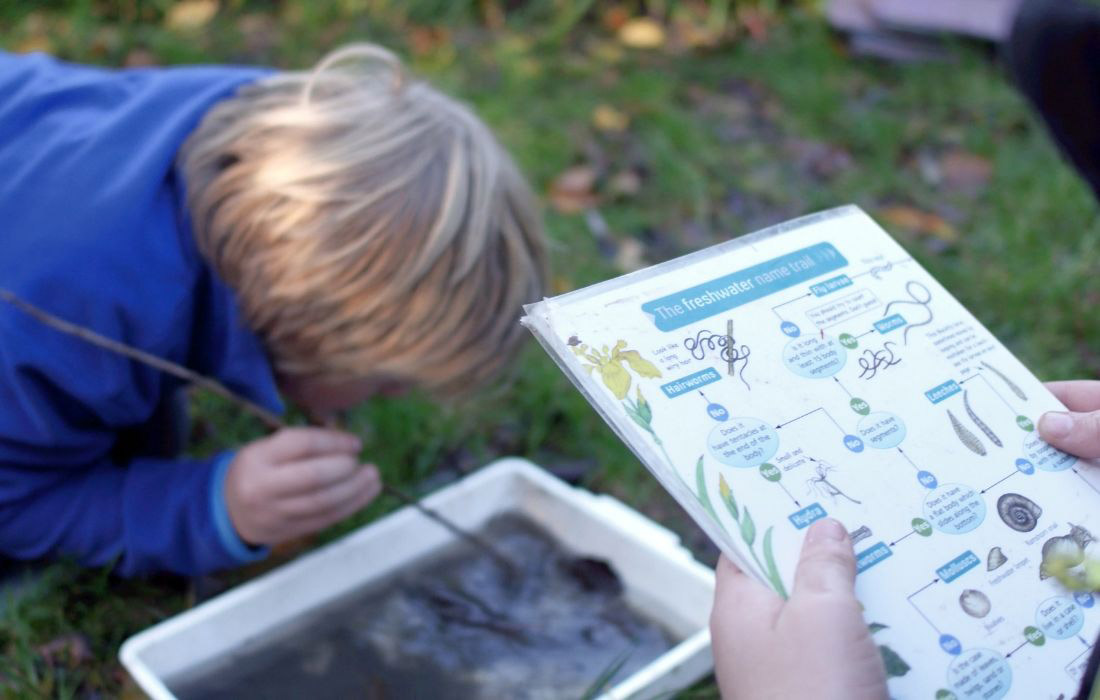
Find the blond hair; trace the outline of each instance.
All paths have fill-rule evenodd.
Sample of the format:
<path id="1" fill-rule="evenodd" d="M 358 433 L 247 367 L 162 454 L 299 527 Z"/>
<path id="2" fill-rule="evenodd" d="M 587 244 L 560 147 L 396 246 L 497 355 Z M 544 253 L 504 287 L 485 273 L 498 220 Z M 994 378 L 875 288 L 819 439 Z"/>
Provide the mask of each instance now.
<path id="1" fill-rule="evenodd" d="M 517 320 L 522 304 L 541 297 L 546 276 L 543 233 L 535 199 L 514 163 L 485 126 L 467 107 L 408 75 L 398 58 L 382 47 L 358 43 L 329 54 L 310 72 L 281 72 L 250 85 L 212 108 L 182 148 L 179 161 L 187 185 L 188 203 L 199 248 L 220 277 L 236 291 L 245 320 L 264 342 L 280 375 L 316 376 L 335 380 L 383 375 L 412 381 L 431 390 L 449 392 L 487 380 L 512 355 L 522 332 Z"/>

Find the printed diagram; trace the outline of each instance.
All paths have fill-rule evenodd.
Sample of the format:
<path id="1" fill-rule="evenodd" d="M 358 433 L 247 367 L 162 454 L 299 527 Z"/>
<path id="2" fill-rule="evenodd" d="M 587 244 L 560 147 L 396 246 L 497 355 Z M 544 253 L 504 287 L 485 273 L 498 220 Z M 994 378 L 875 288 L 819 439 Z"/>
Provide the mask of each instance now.
<path id="1" fill-rule="evenodd" d="M 1009 354 L 910 258 L 894 247 L 863 249 L 857 262 L 824 241 L 733 271 L 714 262 L 714 274 L 656 281 L 648 294 L 616 292 L 598 315 L 579 310 L 565 334 L 567 359 L 607 390 L 600 407 L 638 450 L 657 474 L 680 479 L 671 490 L 738 561 L 785 596 L 798 544 L 813 521 L 835 516 L 851 531 L 860 580 L 879 597 L 868 602 L 869 619 L 889 620 L 891 626 L 871 625 L 895 684 L 907 689 L 938 681 L 928 697 L 1000 699 L 1036 686 L 1025 665 L 1041 656 L 1065 664 L 1066 684 L 1082 672 L 1096 618 L 1093 595 L 1066 593 L 1056 582 L 1081 575 L 1095 542 L 1093 520 L 1076 518 L 1048 485 L 1071 482 L 1073 495 L 1085 484 L 1100 493 L 1075 467 L 1077 460 L 1040 440 L 1034 421 L 1048 405 Z M 627 319 L 608 334 L 595 324 Z M 644 314 L 627 318 L 627 303 L 637 303 Z"/>
<path id="2" fill-rule="evenodd" d="M 908 345 L 908 334 L 912 329 L 930 324 L 935 317 L 930 307 L 932 295 L 926 286 L 919 282 L 912 280 L 907 282 L 905 287 L 909 300 L 898 299 L 888 303 L 882 317 L 887 317 L 895 306 L 916 306 L 920 311 L 914 310 L 910 321 L 906 323 L 903 335 L 903 343 Z"/>
<path id="3" fill-rule="evenodd" d="M 946 378 L 921 390 L 926 401 L 943 412 L 946 432 L 976 458 L 997 460 L 1013 466 L 1002 478 L 981 489 L 961 483 L 941 483 L 931 470 L 918 467 L 919 457 L 905 452 L 906 425 L 893 413 L 871 412 L 868 402 L 851 394 L 839 377 L 847 363 L 846 353 L 864 348 L 857 357 L 858 379 L 868 381 L 905 360 L 901 348 L 913 345 L 911 331 L 931 324 L 936 317 L 934 296 L 925 284 L 913 279 L 905 281 L 905 296 L 885 303 L 869 330 L 827 333 L 834 326 L 844 327 L 876 307 L 874 289 L 853 289 L 852 278 L 842 276 L 811 287 L 811 294 L 838 289 L 848 290 L 833 306 L 817 306 L 803 311 L 805 318 L 817 327 L 817 333 L 804 336 L 795 315 L 810 295 L 793 298 L 772 307 L 773 314 L 780 317 L 780 332 L 789 338 L 782 358 L 788 370 L 800 377 L 817 380 L 830 378 L 848 396 L 850 408 L 863 417 L 850 435 L 825 405 L 775 426 L 778 431 L 789 425 L 813 421 L 827 435 L 832 424 L 846 449 L 857 455 L 867 447 L 893 450 L 915 471 L 917 485 L 925 490 L 919 515 L 911 518 L 908 532 L 893 541 L 857 545 L 858 570 L 861 574 L 888 559 L 913 534 L 920 540 L 939 534 L 956 537 L 973 531 L 983 524 L 990 507 L 1007 531 L 1028 535 L 1042 526 L 1044 510 L 1035 500 L 1013 490 L 1005 491 L 987 506 L 987 492 L 1004 489 L 1007 480 L 1070 469 L 1077 460 L 1039 441 L 1032 420 L 1024 414 L 1028 395 L 990 360 L 983 359 L 966 377 Z M 1042 646 L 1050 640 L 1073 639 L 1083 626 L 1085 610 L 1094 606 L 1092 595 L 1057 595 L 1037 603 L 1034 620 L 1021 621 L 1018 647 L 1005 649 L 966 647 L 943 621 L 937 623 L 923 605 L 941 589 L 953 589 L 955 580 L 971 582 L 953 593 L 956 611 L 991 628 L 1012 623 L 997 613 L 996 598 L 966 575 L 970 570 L 1003 571 L 1002 580 L 1024 565 L 1036 568 L 1042 580 L 1052 575 L 1044 563 L 1056 552 L 1063 567 L 1080 566 L 1094 537 L 1080 527 L 1045 539 L 1041 551 L 1010 565 L 1003 546 L 990 547 L 984 561 L 968 549 L 931 572 L 931 581 L 905 597 L 911 608 L 927 625 L 948 658 L 945 686 L 936 698 L 1005 698 L 1012 686 L 1011 656 L 1025 645 Z M 819 501 L 789 517 L 794 527 L 802 527 L 831 511 L 859 500 L 837 487 L 845 469 L 816 460 L 807 479 Z M 879 281 L 900 273 L 904 261 L 873 267 L 872 277 Z M 868 335 L 882 336 L 901 329 L 901 341 L 869 342 Z M 1023 431 L 1022 439 L 1006 439 L 1008 430 Z M 871 542 L 866 526 L 853 533 Z M 1090 643 L 1080 638 L 1086 652 Z"/>
<path id="4" fill-rule="evenodd" d="M 727 321 L 724 334 L 713 333 L 708 330 L 700 330 L 692 337 L 684 338 L 682 345 L 694 360 L 705 360 L 709 356 L 716 356 L 721 363 L 725 364 L 728 376 L 736 376 L 744 385 L 747 390 L 752 388 L 745 379 L 744 373 L 749 361 L 751 350 L 747 344 L 738 344 L 734 336 L 733 319 Z"/>
<path id="5" fill-rule="evenodd" d="M 836 471 L 836 468 L 823 461 L 818 460 L 815 469 L 815 476 L 811 477 L 807 482 L 810 492 L 818 494 L 831 500 L 835 503 L 838 497 L 846 499 L 852 503 L 859 505 L 861 501 L 854 499 L 831 482 L 829 480 L 829 474 Z"/>
<path id="6" fill-rule="evenodd" d="M 895 356 L 894 348 L 896 344 L 887 340 L 880 349 L 865 349 L 863 355 L 857 360 L 862 370 L 858 378 L 867 380 L 874 379 L 878 374 L 880 369 L 884 370 L 901 363 L 901 358 Z"/>

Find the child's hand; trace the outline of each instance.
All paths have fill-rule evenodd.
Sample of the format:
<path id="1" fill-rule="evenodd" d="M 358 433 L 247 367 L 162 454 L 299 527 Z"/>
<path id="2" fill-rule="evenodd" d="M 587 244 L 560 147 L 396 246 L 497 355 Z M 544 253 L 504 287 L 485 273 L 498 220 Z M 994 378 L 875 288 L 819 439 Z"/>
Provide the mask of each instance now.
<path id="1" fill-rule="evenodd" d="M 710 622 L 717 678 L 723 695 L 728 700 L 757 700 L 799 698 L 823 700 L 876 700 L 887 698 L 885 670 L 878 648 L 872 641 L 861 607 L 854 594 L 855 560 L 850 540 L 841 523 L 827 518 L 814 524 L 807 533 L 790 598 L 785 602 L 776 593 L 747 576 L 723 556 L 717 568 L 717 588 Z"/>
<path id="2" fill-rule="evenodd" d="M 250 443 L 241 449 L 230 464 L 225 483 L 225 496 L 230 518 L 242 540 L 254 545 L 270 545 L 315 532 L 356 512 L 378 495 L 382 484 L 375 466 L 359 464 L 358 456 L 361 446 L 359 439 L 345 433 L 321 428 L 285 428 L 270 436 Z"/>
<path id="3" fill-rule="evenodd" d="M 1088 459 L 1100 457 L 1100 381 L 1086 380 L 1047 382 L 1046 386 L 1071 412 L 1048 412 L 1040 418 L 1038 426 L 1041 438 L 1056 448 L 1077 456 Z"/>

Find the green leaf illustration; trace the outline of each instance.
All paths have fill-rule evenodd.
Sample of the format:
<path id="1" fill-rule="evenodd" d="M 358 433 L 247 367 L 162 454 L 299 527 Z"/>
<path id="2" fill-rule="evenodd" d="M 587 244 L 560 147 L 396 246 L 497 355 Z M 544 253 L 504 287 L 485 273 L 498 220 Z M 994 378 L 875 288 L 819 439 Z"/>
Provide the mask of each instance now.
<path id="1" fill-rule="evenodd" d="M 888 629 L 888 626 L 881 623 L 874 622 L 868 625 L 869 630 L 872 635 L 884 629 Z"/>
<path id="2" fill-rule="evenodd" d="M 766 567 L 766 574 L 773 587 L 782 598 L 787 599 L 788 595 L 786 591 L 776 563 L 772 547 L 772 527 L 768 527 L 763 538 L 763 549 Z"/>
<path id="3" fill-rule="evenodd" d="M 904 676 L 910 670 L 910 666 L 894 651 L 889 647 L 885 645 L 879 645 L 879 649 L 886 669 L 886 673 L 888 678 Z"/>
<path id="4" fill-rule="evenodd" d="M 743 518 L 740 523 L 740 529 L 742 538 L 750 547 L 754 544 L 756 532 L 755 526 L 747 507 L 743 511 Z"/>
<path id="5" fill-rule="evenodd" d="M 652 433 L 652 429 L 648 421 L 641 416 L 636 409 L 635 409 L 628 404 L 624 403 L 624 409 L 629 417 L 645 431 Z"/>
<path id="6" fill-rule="evenodd" d="M 652 419 L 652 407 L 642 394 L 639 387 L 637 391 L 637 409 L 639 414 L 648 424 Z"/>
<path id="7" fill-rule="evenodd" d="M 714 521 L 720 524 L 720 522 L 708 496 L 705 480 L 703 456 L 700 456 L 697 462 L 696 471 L 696 476 L 697 496 L 703 506 Z"/>

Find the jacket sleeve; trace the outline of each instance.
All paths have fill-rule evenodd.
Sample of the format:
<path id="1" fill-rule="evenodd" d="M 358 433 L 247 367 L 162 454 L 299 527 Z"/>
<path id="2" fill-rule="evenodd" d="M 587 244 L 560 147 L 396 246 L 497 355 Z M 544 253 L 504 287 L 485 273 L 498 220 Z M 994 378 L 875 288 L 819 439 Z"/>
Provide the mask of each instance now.
<path id="1" fill-rule="evenodd" d="M 119 431 L 146 424 L 162 397 L 171 394 L 179 384 L 157 372 L 42 326 L 25 316 L 0 307 L 0 554 L 20 559 L 70 557 L 87 566 L 113 565 L 122 576 L 162 570 L 193 575 L 238 565 L 264 556 L 265 550 L 246 546 L 238 537 L 227 515 L 223 487 L 232 452 L 205 459 L 121 458 L 116 449 Z M 120 328 L 111 328 L 109 335 L 126 338 Z"/>
<path id="2" fill-rule="evenodd" d="M 105 461 L 79 469 L 43 470 L 40 465 L 30 470 L 13 465 L 10 461 L 0 462 L 0 484 L 7 493 L 0 496 L 0 547 L 5 555 L 21 559 L 64 556 L 90 566 L 114 565 L 116 573 L 126 576 L 160 570 L 194 575 L 238 565 L 264 557 L 267 549 L 248 547 L 237 535 L 230 521 L 223 496 L 223 483 L 232 452 L 207 460 L 175 460 L 137 459 L 124 467 Z"/>

